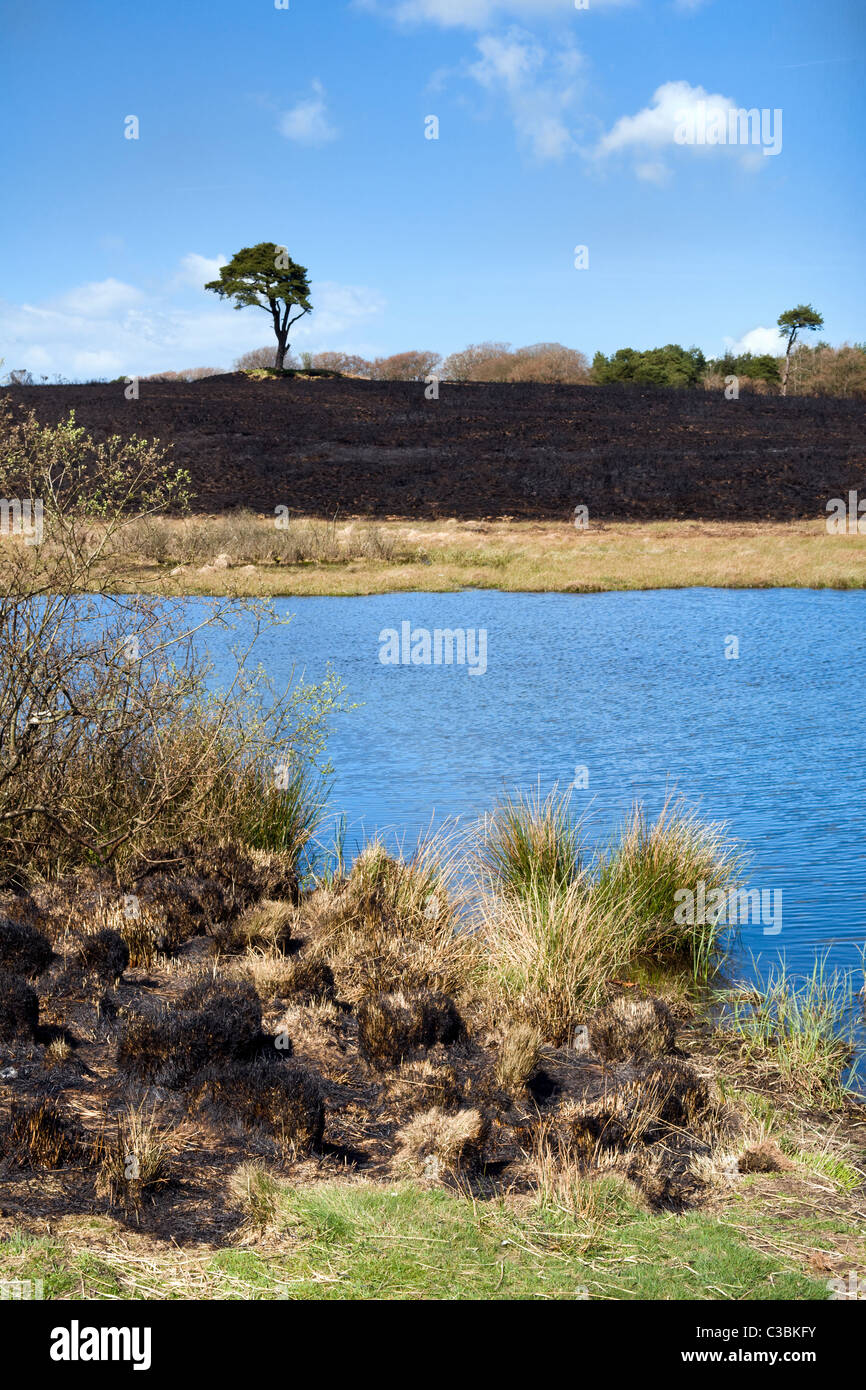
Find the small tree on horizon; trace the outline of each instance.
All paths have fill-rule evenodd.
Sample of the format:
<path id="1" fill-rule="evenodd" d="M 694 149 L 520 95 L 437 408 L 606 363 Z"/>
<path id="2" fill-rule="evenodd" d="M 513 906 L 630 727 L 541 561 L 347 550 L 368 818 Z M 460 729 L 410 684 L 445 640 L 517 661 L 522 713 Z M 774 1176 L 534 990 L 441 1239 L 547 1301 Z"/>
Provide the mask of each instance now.
<path id="1" fill-rule="evenodd" d="M 258 307 L 270 313 L 277 342 L 274 360 L 274 368 L 281 371 L 289 347 L 288 334 L 291 326 L 312 309 L 309 299 L 310 289 L 307 269 L 292 260 L 285 247 L 270 243 L 260 243 L 255 246 L 242 248 L 220 270 L 218 279 L 207 283 L 203 288 L 235 301 L 234 308 L 239 309 L 249 306 Z M 292 316 L 295 307 L 301 311 Z"/>
<path id="2" fill-rule="evenodd" d="M 823 316 L 810 305 L 800 305 L 781 314 L 777 321 L 780 332 L 783 336 L 787 336 L 787 341 L 781 389 L 781 395 L 786 395 L 790 364 L 790 355 L 799 330 L 815 331 L 824 325 Z"/>

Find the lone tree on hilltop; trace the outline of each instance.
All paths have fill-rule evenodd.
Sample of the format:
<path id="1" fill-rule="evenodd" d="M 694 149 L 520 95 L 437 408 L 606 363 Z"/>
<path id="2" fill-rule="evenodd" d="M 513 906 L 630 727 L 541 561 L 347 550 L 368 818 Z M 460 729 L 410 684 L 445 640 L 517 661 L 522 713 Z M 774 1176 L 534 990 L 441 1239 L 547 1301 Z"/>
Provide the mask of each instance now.
<path id="1" fill-rule="evenodd" d="M 824 325 L 823 316 L 810 305 L 800 305 L 781 314 L 777 322 L 781 334 L 787 337 L 787 343 L 781 390 L 782 396 L 786 395 L 791 352 L 799 330 L 815 331 Z"/>
<path id="2" fill-rule="evenodd" d="M 271 314 L 277 343 L 273 367 L 281 371 L 288 349 L 288 335 L 290 327 L 312 309 L 307 269 L 292 260 L 285 248 L 269 242 L 239 250 L 220 270 L 218 279 L 206 284 L 205 289 L 216 293 L 221 297 L 235 300 L 235 309 L 251 306 L 260 307 Z M 300 311 L 292 316 L 294 308 Z"/>

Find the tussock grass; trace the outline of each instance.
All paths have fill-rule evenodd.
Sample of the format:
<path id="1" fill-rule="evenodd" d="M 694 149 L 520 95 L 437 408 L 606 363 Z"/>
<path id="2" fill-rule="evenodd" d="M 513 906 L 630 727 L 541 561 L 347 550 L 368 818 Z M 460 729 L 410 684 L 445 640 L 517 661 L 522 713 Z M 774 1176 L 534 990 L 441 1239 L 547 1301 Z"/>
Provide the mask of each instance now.
<path id="1" fill-rule="evenodd" d="M 397 1135 L 399 1146 L 395 1162 L 396 1168 L 434 1181 L 446 1174 L 454 1175 L 473 1171 L 481 1165 L 490 1128 L 488 1117 L 478 1109 L 447 1111 L 434 1107 L 415 1116 Z"/>
<path id="2" fill-rule="evenodd" d="M 697 979 L 710 975 L 721 949 L 721 929 L 713 924 L 677 924 L 678 891 L 726 886 L 734 880 L 741 861 L 719 825 L 705 825 L 678 805 L 668 803 L 652 825 L 637 807 L 613 843 L 590 864 L 581 841 L 581 825 L 570 817 L 568 797 L 555 790 L 547 796 L 508 796 L 483 823 L 475 864 L 480 904 L 480 938 L 484 946 L 487 983 L 493 1009 L 504 1003 L 507 1012 L 538 1028 L 547 1042 L 568 1042 L 579 1013 L 602 1002 L 612 978 L 644 959 L 674 964 L 685 960 Z"/>
<path id="3" fill-rule="evenodd" d="M 496 1082 L 507 1093 L 517 1095 L 523 1091 L 539 1063 L 543 1039 L 536 1026 L 518 1021 L 507 1029 L 498 1052 L 496 1067 Z"/>
<path id="4" fill-rule="evenodd" d="M 485 948 L 484 966 L 490 1007 L 494 1013 L 501 1011 L 536 1028 L 547 1041 L 557 1046 L 569 1042 L 580 1011 L 601 1001 L 611 978 L 623 969 L 636 952 L 640 938 L 636 925 L 602 904 L 579 881 L 563 889 L 535 886 L 519 896 L 483 899 L 480 940 Z"/>
<path id="5" fill-rule="evenodd" d="M 478 855 L 481 874 L 493 890 L 505 896 L 520 896 L 540 892 L 555 892 L 568 889 L 580 875 L 580 827 L 572 818 L 569 795 L 555 788 L 543 799 L 539 791 L 506 795 L 482 822 Z"/>
<path id="6" fill-rule="evenodd" d="M 648 823 L 643 808 L 637 805 L 605 858 L 601 859 L 592 890 L 610 910 L 633 922 L 640 936 L 639 954 L 656 958 L 689 960 L 697 977 L 708 977 L 720 953 L 723 927 L 709 920 L 703 923 L 678 922 L 679 890 L 695 891 L 701 882 L 707 890 L 726 889 L 736 881 L 743 865 L 742 856 L 734 849 L 720 824 L 705 823 L 678 803 L 669 801 L 653 824 Z"/>
<path id="7" fill-rule="evenodd" d="M 171 1159 L 175 1146 L 171 1137 L 160 1127 L 154 1110 L 148 1110 L 143 1104 L 137 1107 L 130 1104 L 117 1120 L 114 1135 L 103 1139 L 99 1186 L 107 1195 L 112 1205 L 138 1213 L 144 1201 L 155 1197 L 171 1183 Z"/>
<path id="8" fill-rule="evenodd" d="M 244 1222 L 238 1234 L 238 1242 L 262 1237 L 270 1230 L 278 1227 L 281 1188 L 277 1178 L 260 1163 L 251 1162 L 240 1165 L 231 1176 L 229 1182 L 230 1191 L 244 1213 Z"/>
<path id="9" fill-rule="evenodd" d="M 355 862 L 347 878 L 319 888 L 308 908 L 316 948 L 333 968 L 341 997 L 355 1003 L 369 995 L 426 989 L 451 995 L 463 994 L 475 978 L 479 953 L 476 937 L 464 928 L 462 892 L 457 878 L 455 842 L 445 833 L 425 839 L 408 859 L 393 858 L 379 841 L 369 844 Z"/>

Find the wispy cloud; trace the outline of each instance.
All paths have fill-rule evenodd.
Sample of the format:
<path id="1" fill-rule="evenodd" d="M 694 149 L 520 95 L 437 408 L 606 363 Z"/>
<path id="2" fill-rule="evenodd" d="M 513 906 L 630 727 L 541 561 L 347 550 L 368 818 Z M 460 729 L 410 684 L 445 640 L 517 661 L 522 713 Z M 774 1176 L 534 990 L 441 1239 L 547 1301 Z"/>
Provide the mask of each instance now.
<path id="1" fill-rule="evenodd" d="M 216 280 L 219 275 L 220 268 L 227 263 L 227 257 L 221 254 L 215 257 L 208 257 L 192 252 L 183 257 L 180 268 L 175 278 L 178 284 L 201 290 L 207 282 Z"/>
<path id="2" fill-rule="evenodd" d="M 299 101 L 291 108 L 281 114 L 278 124 L 279 132 L 286 138 L 300 144 L 312 146 L 320 145 L 335 140 L 339 133 L 329 119 L 325 89 L 320 81 L 316 79 L 312 84 L 312 95 Z"/>
<path id="3" fill-rule="evenodd" d="M 532 35 L 513 27 L 505 36 L 484 35 L 477 42 L 478 59 L 467 67 L 468 76 L 488 92 L 506 101 L 520 143 L 539 160 L 559 160 L 576 148 L 566 117 L 577 99 L 578 89 L 575 78 L 584 60 L 574 46 L 561 45 L 552 56 Z"/>

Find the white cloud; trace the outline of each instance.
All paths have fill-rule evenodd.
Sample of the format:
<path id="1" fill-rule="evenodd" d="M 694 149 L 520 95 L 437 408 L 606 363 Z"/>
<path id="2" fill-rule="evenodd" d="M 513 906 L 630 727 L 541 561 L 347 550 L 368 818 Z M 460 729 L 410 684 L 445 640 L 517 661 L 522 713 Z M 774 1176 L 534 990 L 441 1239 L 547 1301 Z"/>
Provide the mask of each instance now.
<path id="1" fill-rule="evenodd" d="M 279 132 L 287 139 L 306 145 L 321 145 L 337 138 L 338 133 L 329 120 L 325 90 L 320 81 L 314 80 L 312 84 L 313 90 L 312 96 L 299 102 L 293 107 L 281 115 L 278 125 Z"/>
<path id="2" fill-rule="evenodd" d="M 657 88 L 650 103 L 635 114 L 621 117 L 601 139 L 595 151 L 597 158 L 629 153 L 638 156 L 655 155 L 654 160 L 638 162 L 635 171 L 641 177 L 647 177 L 647 169 L 657 182 L 670 170 L 658 156 L 663 151 L 687 150 L 702 156 L 726 151 L 746 168 L 760 168 L 763 162 L 762 154 L 778 153 L 781 148 L 781 113 L 765 113 L 763 119 L 757 116 L 754 128 L 747 122 L 743 129 L 756 143 L 741 143 L 733 137 L 738 134 L 736 118 L 740 109 L 733 99 L 683 81 L 671 81 Z M 759 142 L 769 147 L 771 133 L 778 142 L 778 149 L 759 148 Z"/>
<path id="3" fill-rule="evenodd" d="M 726 349 L 737 355 L 748 352 L 757 355 L 765 354 L 778 355 L 783 349 L 784 343 L 777 327 L 757 327 L 748 331 L 739 339 L 725 337 L 723 341 Z"/>
<path id="4" fill-rule="evenodd" d="M 112 278 L 108 278 L 104 281 L 87 283 L 61 296 L 56 305 L 59 311 L 72 315 L 81 315 L 94 318 L 109 316 L 142 300 L 142 293 L 136 288 Z"/>
<path id="5" fill-rule="evenodd" d="M 462 27 L 483 30 L 502 19 L 536 20 L 551 17 L 574 18 L 575 12 L 574 0 L 358 0 L 362 7 L 384 14 L 406 24 L 429 22 L 446 27 Z M 589 0 L 592 6 L 628 4 L 633 0 Z"/>
<path id="6" fill-rule="evenodd" d="M 218 279 L 220 268 L 227 263 L 227 258 L 223 254 L 210 258 L 193 252 L 184 256 L 181 262 L 181 267 L 176 278 L 178 284 L 183 284 L 196 289 L 202 289 L 205 283 Z"/>
<path id="7" fill-rule="evenodd" d="M 113 280 L 77 287 L 43 304 L 16 304 L 0 301 L 0 335 L 5 361 L 2 371 L 23 368 L 39 375 L 78 378 L 137 376 L 204 365 L 229 368 L 237 355 L 269 342 L 273 331 L 269 316 L 254 308 L 239 312 L 202 291 L 202 308 L 192 310 L 178 306 L 171 297 L 183 286 L 183 268 L 191 262 L 212 265 L 216 262 L 192 253 L 183 260 L 180 272 L 166 281 L 162 291 L 151 295 Z M 300 320 L 292 332 L 292 343 L 313 351 L 336 348 L 348 351 L 363 351 L 357 338 L 384 309 L 384 298 L 372 288 L 320 281 L 312 285 L 313 314 Z"/>
<path id="8" fill-rule="evenodd" d="M 502 96 L 507 102 L 518 138 L 540 160 L 560 159 L 577 147 L 565 118 L 578 95 L 574 78 L 583 61 L 577 49 L 568 45 L 560 47 L 552 59 L 544 47 L 532 36 L 519 29 L 512 29 L 504 36 L 484 35 L 476 43 L 479 59 L 468 67 L 468 75 L 487 91 Z"/>
<path id="9" fill-rule="evenodd" d="M 300 320 L 293 330 L 294 340 L 306 343 L 315 351 L 332 349 L 349 350 L 334 341 L 353 332 L 360 326 L 384 312 L 385 298 L 377 291 L 365 287 L 344 285 L 325 281 L 312 284 L 311 297 L 315 312 Z"/>

